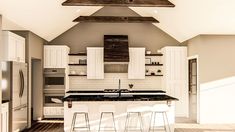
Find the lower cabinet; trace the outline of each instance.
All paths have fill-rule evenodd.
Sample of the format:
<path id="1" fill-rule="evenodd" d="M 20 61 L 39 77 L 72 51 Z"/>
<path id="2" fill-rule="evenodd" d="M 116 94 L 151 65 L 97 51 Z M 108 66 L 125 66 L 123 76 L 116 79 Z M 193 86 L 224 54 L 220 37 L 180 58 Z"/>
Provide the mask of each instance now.
<path id="1" fill-rule="evenodd" d="M 64 116 L 64 107 L 44 107 L 44 118 L 63 118 Z"/>
<path id="2" fill-rule="evenodd" d="M 2 104 L 1 119 L 2 120 L 1 123 L 2 123 L 1 126 L 1 132 L 9 132 L 9 103 L 4 103 Z"/>

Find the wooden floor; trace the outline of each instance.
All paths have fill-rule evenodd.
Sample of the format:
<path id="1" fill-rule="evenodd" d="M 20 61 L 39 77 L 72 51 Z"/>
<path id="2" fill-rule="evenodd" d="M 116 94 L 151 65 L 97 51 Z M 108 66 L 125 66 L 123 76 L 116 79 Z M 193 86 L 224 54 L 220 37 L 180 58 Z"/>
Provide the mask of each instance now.
<path id="1" fill-rule="evenodd" d="M 22 131 L 25 132 L 63 132 L 64 123 L 61 121 L 53 121 L 51 120 L 47 121 L 49 120 L 45 121 L 46 120 L 38 122 L 33 123 L 32 127 L 29 129 Z"/>
<path id="2" fill-rule="evenodd" d="M 212 125 L 204 125 L 193 123 L 189 123 L 190 122 L 186 123 L 176 123 L 175 126 L 175 131 L 173 132 L 235 132 L 235 124 L 228 124 L 220 125 L 216 124 Z M 34 122 L 31 128 L 27 130 L 23 131 L 24 132 L 63 132 L 63 129 L 64 125 L 62 120 L 45 120 L 38 122 Z"/>

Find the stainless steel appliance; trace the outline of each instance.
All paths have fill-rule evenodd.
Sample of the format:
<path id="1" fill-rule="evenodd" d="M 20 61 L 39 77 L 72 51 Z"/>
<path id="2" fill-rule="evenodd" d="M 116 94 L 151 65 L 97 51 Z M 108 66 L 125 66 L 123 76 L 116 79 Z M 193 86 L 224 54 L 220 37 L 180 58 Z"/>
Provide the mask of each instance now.
<path id="1" fill-rule="evenodd" d="M 7 62 L 2 62 L 2 96 L 3 100 L 9 100 L 9 131 L 11 132 L 16 131 L 20 131 L 26 128 L 28 124 L 27 120 L 28 116 L 28 97 L 27 78 L 27 63 L 22 63 L 9 61 Z"/>
<path id="2" fill-rule="evenodd" d="M 44 118 L 63 118 L 63 111 L 62 113 L 63 107 L 63 99 L 65 95 L 65 84 L 66 78 L 65 69 L 63 68 L 48 68 L 44 69 L 44 102 Z"/>
<path id="3" fill-rule="evenodd" d="M 44 92 L 49 93 L 47 92 L 53 91 L 53 93 L 64 93 L 65 89 L 65 69 L 63 68 L 47 68 L 45 69 L 44 70 Z"/>

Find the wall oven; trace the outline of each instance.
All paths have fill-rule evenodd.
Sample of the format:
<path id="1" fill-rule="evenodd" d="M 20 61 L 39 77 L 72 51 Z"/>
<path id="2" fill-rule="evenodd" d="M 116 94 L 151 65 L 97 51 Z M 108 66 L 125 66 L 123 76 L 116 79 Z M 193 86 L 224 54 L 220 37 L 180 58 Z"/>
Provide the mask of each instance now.
<path id="1" fill-rule="evenodd" d="M 56 107 L 60 106 L 63 107 L 63 102 L 64 94 L 60 93 L 44 93 L 44 107 Z"/>
<path id="2" fill-rule="evenodd" d="M 44 92 L 51 91 L 57 91 L 57 93 L 59 92 L 64 93 L 65 89 L 65 69 L 63 68 L 47 68 L 45 69 L 44 70 Z"/>
<path id="3" fill-rule="evenodd" d="M 65 94 L 65 69 L 63 68 L 48 68 L 44 69 L 44 107 L 50 107 L 59 106 L 63 106 L 63 98 Z"/>

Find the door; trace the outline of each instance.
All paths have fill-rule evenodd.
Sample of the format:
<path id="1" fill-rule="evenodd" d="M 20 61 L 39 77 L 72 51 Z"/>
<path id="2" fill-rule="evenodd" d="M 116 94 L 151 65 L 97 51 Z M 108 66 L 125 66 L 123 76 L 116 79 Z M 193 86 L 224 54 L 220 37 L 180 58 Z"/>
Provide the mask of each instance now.
<path id="1" fill-rule="evenodd" d="M 188 65 L 189 63 L 189 84 L 188 82 L 189 88 L 189 116 L 190 120 L 192 120 L 196 122 L 197 120 L 197 84 L 198 86 L 197 81 L 197 76 L 198 78 L 197 71 L 197 59 L 190 59 Z"/>

